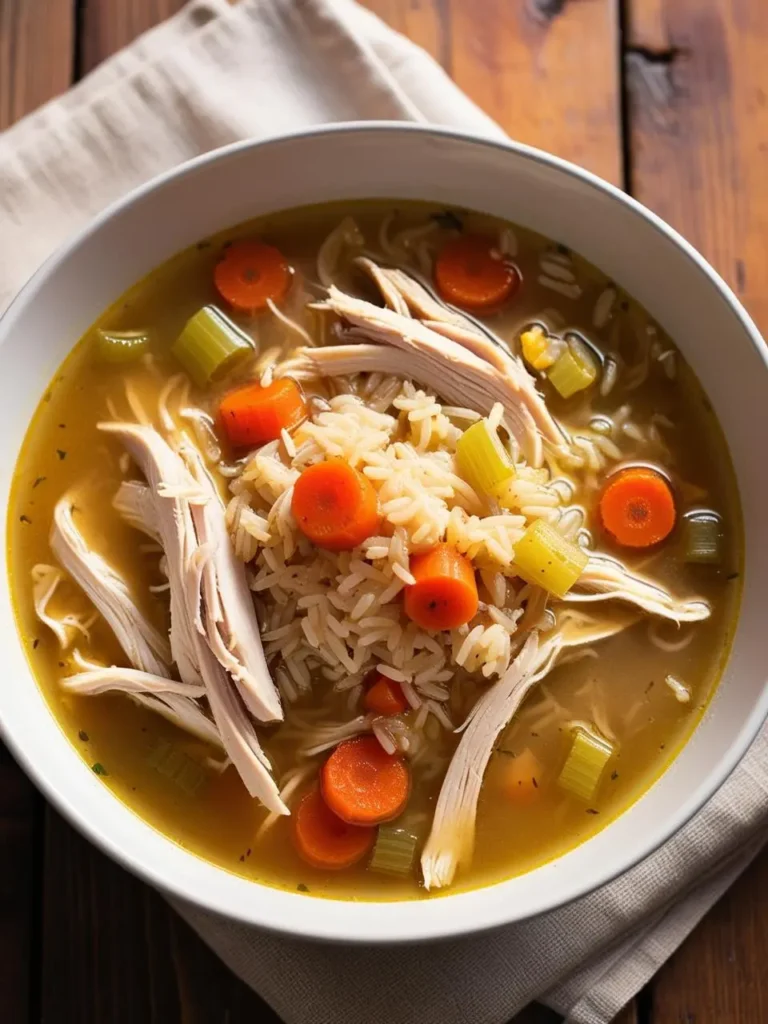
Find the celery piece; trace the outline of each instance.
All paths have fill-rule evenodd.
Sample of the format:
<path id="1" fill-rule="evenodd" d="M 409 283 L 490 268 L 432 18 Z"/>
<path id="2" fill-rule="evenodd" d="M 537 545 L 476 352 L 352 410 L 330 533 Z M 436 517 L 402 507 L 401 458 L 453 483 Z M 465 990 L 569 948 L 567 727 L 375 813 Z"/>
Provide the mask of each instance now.
<path id="1" fill-rule="evenodd" d="M 715 565 L 720 563 L 722 559 L 722 551 L 723 531 L 721 519 L 715 512 L 701 510 L 687 514 L 682 521 L 682 528 L 683 558 L 686 563 Z"/>
<path id="2" fill-rule="evenodd" d="M 460 472 L 478 494 L 494 496 L 502 485 L 514 475 L 514 466 L 499 438 L 496 430 L 492 428 L 487 420 L 483 419 L 471 425 L 462 435 L 457 444 L 456 456 Z"/>
<path id="3" fill-rule="evenodd" d="M 531 524 L 515 547 L 514 560 L 517 571 L 522 578 L 528 582 L 542 587 L 556 597 L 562 598 L 577 581 L 587 564 L 588 556 L 580 547 L 568 541 L 553 527 L 545 521 L 540 519 Z"/>
<path id="4" fill-rule="evenodd" d="M 563 398 L 568 398 L 579 391 L 586 389 L 596 380 L 598 373 L 598 365 L 595 357 L 586 345 L 577 338 L 570 338 L 567 348 L 550 369 L 548 375 L 549 380 Z"/>
<path id="5" fill-rule="evenodd" d="M 97 328 L 96 337 L 97 349 L 100 359 L 107 363 L 122 364 L 136 360 L 149 348 L 151 339 L 149 333 L 143 330 L 129 331 L 111 331 Z"/>
<path id="6" fill-rule="evenodd" d="M 216 307 L 211 305 L 201 308 L 186 324 L 171 350 L 198 386 L 203 387 L 225 375 L 240 361 L 254 352 L 254 345 L 249 337 Z"/>
<path id="7" fill-rule="evenodd" d="M 380 873 L 405 877 L 412 875 L 414 867 L 418 837 L 404 828 L 391 825 L 381 825 L 379 829 L 369 866 L 371 870 Z"/>
<path id="8" fill-rule="evenodd" d="M 593 733 L 589 733 L 577 727 L 570 751 L 561 771 L 558 782 L 561 787 L 588 803 L 596 793 L 604 768 L 613 754 L 613 748 L 609 741 Z"/>

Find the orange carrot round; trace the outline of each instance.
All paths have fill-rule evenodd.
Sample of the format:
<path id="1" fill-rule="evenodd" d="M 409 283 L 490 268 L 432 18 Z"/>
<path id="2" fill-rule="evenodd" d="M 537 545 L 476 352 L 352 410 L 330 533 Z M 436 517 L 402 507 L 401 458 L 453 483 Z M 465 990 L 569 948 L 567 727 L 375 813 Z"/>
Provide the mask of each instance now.
<path id="1" fill-rule="evenodd" d="M 638 467 L 622 470 L 610 478 L 600 498 L 600 514 L 604 528 L 620 545 L 636 548 L 649 547 L 663 541 L 671 532 L 676 522 L 676 512 L 674 499 L 670 486 L 661 474 L 651 469 Z"/>
<path id="2" fill-rule="evenodd" d="M 267 299 L 279 303 L 285 296 L 291 284 L 291 269 L 278 249 L 259 241 L 238 241 L 229 245 L 214 271 L 214 283 L 222 298 L 236 310 L 247 313 L 254 313 L 267 308 Z"/>
<path id="3" fill-rule="evenodd" d="M 351 550 L 376 533 L 380 523 L 377 494 L 372 484 L 365 475 L 340 458 L 333 458 L 306 468 L 295 483 L 291 508 L 298 525 L 307 538 L 319 547 L 332 551 Z"/>
<path id="4" fill-rule="evenodd" d="M 219 409 L 219 420 L 232 446 L 241 447 L 259 445 L 279 438 L 282 430 L 294 430 L 307 416 L 307 405 L 297 384 L 292 379 L 284 378 L 275 381 L 266 387 L 253 383 L 230 392 L 222 399 Z"/>
<path id="5" fill-rule="evenodd" d="M 404 712 L 408 706 L 400 684 L 375 670 L 368 679 L 363 697 L 363 705 L 366 710 L 378 715 L 394 715 Z"/>
<path id="6" fill-rule="evenodd" d="M 398 816 L 407 804 L 411 786 L 410 771 L 403 758 L 385 752 L 374 736 L 360 736 L 340 743 L 324 765 L 321 774 L 321 788 L 323 797 L 330 810 L 349 825 L 370 826 L 389 821 Z"/>
<path id="7" fill-rule="evenodd" d="M 468 310 L 482 312 L 492 310 L 507 301 L 518 288 L 520 281 L 518 271 L 497 252 L 493 239 L 468 235 L 456 238 L 446 243 L 438 255 L 435 266 L 435 282 L 440 293 L 447 302 Z"/>
<path id="8" fill-rule="evenodd" d="M 328 870 L 340 870 L 350 867 L 366 855 L 375 841 L 376 830 L 372 827 L 358 827 L 347 824 L 330 810 L 323 799 L 318 788 L 314 788 L 303 797 L 293 818 L 293 835 L 296 848 L 300 856 L 308 863 L 318 868 Z"/>
<path id="9" fill-rule="evenodd" d="M 410 560 L 410 571 L 417 582 L 405 589 L 404 608 L 409 618 L 424 629 L 433 630 L 453 629 L 470 621 L 478 610 L 478 594 L 472 562 L 446 543 L 440 543 L 425 553 L 412 556 Z"/>

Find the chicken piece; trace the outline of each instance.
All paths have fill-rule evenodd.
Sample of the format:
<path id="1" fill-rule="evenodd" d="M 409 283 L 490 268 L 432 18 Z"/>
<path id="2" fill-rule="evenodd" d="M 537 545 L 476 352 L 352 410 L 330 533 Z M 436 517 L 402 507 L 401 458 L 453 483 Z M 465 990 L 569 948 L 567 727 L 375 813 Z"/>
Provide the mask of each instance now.
<path id="1" fill-rule="evenodd" d="M 593 615 L 584 613 L 568 607 L 561 607 L 553 632 L 561 639 L 563 649 L 591 644 L 610 637 L 630 627 L 639 621 L 641 616 L 638 612 L 620 607 L 612 608 L 603 614 Z"/>
<path id="2" fill-rule="evenodd" d="M 126 581 L 98 554 L 90 549 L 74 523 L 72 515 L 73 504 L 70 496 L 63 496 L 54 508 L 50 545 L 60 563 L 84 591 L 99 612 L 107 622 L 132 665 L 137 669 L 158 676 L 168 677 L 171 660 L 171 651 L 167 640 L 146 618 L 136 605 Z"/>
<path id="3" fill-rule="evenodd" d="M 160 542 L 160 533 L 156 519 L 153 497 L 150 488 L 145 484 L 138 481 L 124 481 L 120 486 L 112 502 L 114 508 L 128 525 L 143 532 L 155 541 Z"/>
<path id="4" fill-rule="evenodd" d="M 221 749 L 223 745 L 216 726 L 196 702 L 197 698 L 205 695 L 204 686 L 190 686 L 185 683 L 128 668 L 87 663 L 80 659 L 78 663 L 89 666 L 78 673 L 63 677 L 60 681 L 63 688 L 72 693 L 90 696 L 111 692 L 122 692 L 137 702 L 160 714 L 181 729 Z"/>
<path id="5" fill-rule="evenodd" d="M 335 312 L 342 320 L 340 332 L 344 338 L 366 341 L 392 347 L 408 353 L 407 374 L 429 383 L 438 393 L 454 401 L 463 396 L 463 403 L 478 409 L 491 407 L 497 401 L 504 405 L 505 425 L 530 464 L 540 466 L 543 458 L 542 438 L 537 421 L 547 439 L 558 446 L 563 436 L 549 414 L 520 361 L 510 356 L 504 360 L 504 370 L 454 341 L 443 337 L 420 322 L 347 295 L 332 286 L 324 306 Z M 477 335 L 477 344 L 483 346 L 483 340 Z M 492 343 L 486 339 L 485 344 L 492 349 Z M 402 363 L 398 375 L 403 376 Z"/>
<path id="6" fill-rule="evenodd" d="M 668 619 L 677 623 L 702 621 L 711 615 L 710 604 L 699 598 L 684 600 L 676 598 L 661 586 L 640 575 L 631 574 L 621 563 L 607 556 L 591 554 L 587 565 L 575 586 L 564 599 L 566 603 L 618 600 L 633 604 L 647 613 Z"/>
<path id="7" fill-rule="evenodd" d="M 385 301 L 394 313 L 402 315 L 402 308 L 420 320 L 425 328 L 461 346 L 496 369 L 511 392 L 523 402 L 544 438 L 558 448 L 565 442 L 566 436 L 553 418 L 535 387 L 535 382 L 520 359 L 511 353 L 507 345 L 484 325 L 464 314 L 447 306 L 438 299 L 421 283 L 402 270 L 380 267 L 365 257 L 355 261 L 377 284 Z"/>
<path id="8" fill-rule="evenodd" d="M 247 623 L 252 644 L 261 642 L 249 591 L 231 587 L 231 579 L 218 574 L 216 508 L 223 519 L 224 511 L 217 494 L 215 503 L 204 482 L 198 483 L 180 457 L 153 428 L 126 423 L 104 423 L 99 428 L 118 437 L 145 474 L 154 499 L 155 517 L 166 559 L 171 590 L 172 618 L 180 636 L 185 638 L 184 654 L 203 683 L 213 718 L 225 749 L 250 793 L 274 813 L 288 814 L 244 703 L 261 721 L 283 716 L 278 697 L 262 655 L 263 675 L 252 675 L 260 666 L 238 664 L 241 678 L 237 686 L 213 652 L 222 637 L 212 635 L 206 626 L 222 614 L 222 623 Z M 204 545 L 197 533 L 195 518 L 202 523 L 201 511 L 211 512 Z M 167 693 L 143 698 L 168 701 L 176 699 Z M 214 605 L 209 614 L 204 597 L 209 594 Z M 245 593 L 247 608 L 236 607 Z M 244 568 L 237 563 L 234 570 L 244 574 Z"/>
<path id="9" fill-rule="evenodd" d="M 242 562 L 236 558 L 226 524 L 224 504 L 199 452 L 190 443 L 183 443 L 179 450 L 197 483 L 209 499 L 204 505 L 192 506 L 192 516 L 199 544 L 211 551 L 202 569 L 203 600 L 201 610 L 205 618 L 204 623 L 199 617 L 195 623 L 219 661 L 237 683 L 247 706 L 255 703 L 251 695 L 257 694 L 264 711 L 252 711 L 261 721 L 282 719 L 283 714 L 279 696 L 266 663 L 251 594 Z"/>
<path id="10" fill-rule="evenodd" d="M 478 798 L 486 769 L 498 736 L 506 726 L 533 685 L 549 671 L 561 646 L 558 636 L 540 646 L 538 633 L 533 631 L 506 672 L 477 702 L 460 730 L 463 734 L 445 775 L 438 798 L 431 831 L 422 853 L 421 864 L 425 887 L 429 890 L 450 885 L 459 866 L 470 862 L 473 852 Z"/>

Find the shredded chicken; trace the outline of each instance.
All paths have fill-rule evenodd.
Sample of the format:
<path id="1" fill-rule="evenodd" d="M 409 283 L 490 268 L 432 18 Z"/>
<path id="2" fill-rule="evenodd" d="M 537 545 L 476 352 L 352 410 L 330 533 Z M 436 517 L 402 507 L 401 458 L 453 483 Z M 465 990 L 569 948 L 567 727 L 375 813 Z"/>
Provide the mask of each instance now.
<path id="1" fill-rule="evenodd" d="M 204 696 L 206 690 L 201 686 L 193 686 L 165 677 L 130 668 L 114 666 L 101 666 L 87 669 L 61 679 L 61 685 L 67 690 L 85 695 L 96 695 L 115 690 L 129 694 L 144 693 L 164 694 L 171 693 L 193 698 Z"/>
<path id="2" fill-rule="evenodd" d="M 90 622 L 71 612 L 58 618 L 50 612 L 49 605 L 57 589 L 64 579 L 64 573 L 59 569 L 50 565 L 40 563 L 35 565 L 31 571 L 34 607 L 37 618 L 53 632 L 63 651 L 69 647 L 76 632 L 80 632 L 88 639 Z"/>
<path id="3" fill-rule="evenodd" d="M 478 799 L 485 771 L 497 738 L 509 722 L 531 687 L 548 671 L 561 644 L 558 636 L 540 646 L 537 632 L 532 632 L 507 672 L 476 702 L 461 730 L 463 734 L 443 780 L 437 803 L 431 831 L 422 853 L 421 864 L 425 887 L 431 889 L 450 885 L 459 866 L 472 859 Z"/>
<path id="4" fill-rule="evenodd" d="M 171 592 L 172 646 L 183 681 L 190 683 L 202 681 L 213 717 L 225 749 L 250 793 L 274 813 L 289 814 L 271 774 L 271 768 L 246 709 L 263 722 L 283 718 L 279 698 L 264 659 L 256 616 L 241 564 L 235 560 L 226 532 L 224 508 L 200 454 L 186 438 L 182 446 L 188 464 L 154 429 L 127 423 L 104 423 L 99 428 L 117 436 L 146 476 L 153 499 L 154 518 L 166 559 Z M 169 701 L 173 695 L 164 694 L 161 699 Z M 179 662 L 179 655 L 183 656 L 185 668 Z"/>
<path id="5" fill-rule="evenodd" d="M 711 613 L 710 605 L 705 601 L 697 598 L 685 600 L 676 598 L 660 585 L 642 576 L 631 574 L 622 564 L 607 556 L 592 554 L 586 567 L 573 590 L 564 598 L 567 603 L 612 600 L 620 600 L 634 605 L 648 613 L 672 620 L 678 623 L 700 621 L 708 618 Z"/>
<path id="6" fill-rule="evenodd" d="M 542 436 L 556 446 L 562 445 L 563 435 L 535 389 L 533 380 L 519 359 L 503 352 L 489 338 L 469 329 L 464 343 L 440 335 L 420 322 L 348 295 L 332 286 L 325 304 L 341 318 L 342 337 L 394 347 L 409 354 L 409 376 L 412 362 L 418 363 L 412 374 L 451 401 L 487 412 L 496 401 L 501 402 L 505 411 L 505 424 L 530 464 L 539 467 L 543 459 Z"/>
<path id="7" fill-rule="evenodd" d="M 154 540 L 160 542 L 160 533 L 156 519 L 152 493 L 147 485 L 138 481 L 124 481 L 120 486 L 113 500 L 113 506 L 127 524 L 145 533 Z"/>
<path id="8" fill-rule="evenodd" d="M 168 676 L 171 654 L 167 639 L 150 623 L 136 605 L 128 585 L 121 575 L 98 554 L 89 548 L 73 521 L 71 496 L 63 496 L 55 506 L 50 540 L 51 548 L 61 564 L 85 592 L 107 622 L 132 665 L 139 670 L 158 676 Z"/>

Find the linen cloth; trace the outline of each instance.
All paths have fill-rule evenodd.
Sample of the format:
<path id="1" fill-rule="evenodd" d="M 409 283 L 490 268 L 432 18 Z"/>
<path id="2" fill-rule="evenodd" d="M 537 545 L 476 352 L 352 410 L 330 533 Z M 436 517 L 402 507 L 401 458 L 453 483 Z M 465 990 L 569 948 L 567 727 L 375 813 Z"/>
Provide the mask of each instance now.
<path id="1" fill-rule="evenodd" d="M 425 53 L 350 0 L 245 0 L 233 8 L 223 0 L 199 0 L 104 64 L 62 98 L 53 101 L 0 136 L 0 311 L 50 251 L 107 204 L 152 176 L 194 156 L 230 142 L 323 123 L 359 119 L 397 119 L 433 122 L 502 138 L 504 133 L 461 93 Z M 760 849 L 768 828 L 768 740 L 764 731 L 738 769 L 704 809 L 667 844 L 620 879 L 558 911 L 528 922 L 467 939 L 403 948 L 333 947 L 281 938 L 237 925 L 173 900 L 176 909 L 228 965 L 271 1004 L 288 1024 L 502 1024 L 532 999 L 541 999 L 576 1024 L 605 1024 L 641 988 Z"/>

